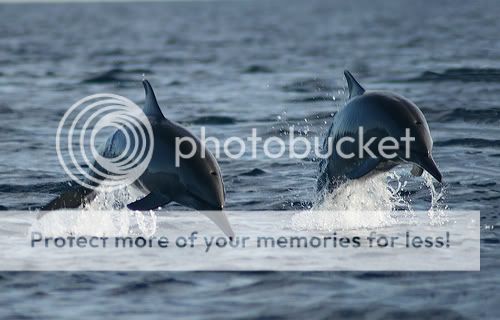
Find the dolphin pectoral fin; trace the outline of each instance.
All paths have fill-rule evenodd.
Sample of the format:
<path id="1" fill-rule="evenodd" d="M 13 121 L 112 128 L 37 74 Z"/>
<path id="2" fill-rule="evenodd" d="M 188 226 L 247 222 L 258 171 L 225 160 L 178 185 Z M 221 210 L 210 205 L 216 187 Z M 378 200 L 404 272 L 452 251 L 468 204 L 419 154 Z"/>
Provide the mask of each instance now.
<path id="1" fill-rule="evenodd" d="M 349 99 L 361 95 L 365 92 L 365 90 L 357 81 L 354 77 L 348 70 L 344 70 L 344 74 L 348 84 L 349 95 Z"/>
<path id="2" fill-rule="evenodd" d="M 162 206 L 172 201 L 167 197 L 163 195 L 153 192 L 152 192 L 143 198 L 131 203 L 127 205 L 127 208 L 131 210 L 140 210 L 138 211 L 147 210 L 152 210 Z"/>
<path id="3" fill-rule="evenodd" d="M 420 167 L 417 165 L 413 165 L 412 169 L 411 170 L 411 174 L 414 176 L 420 176 L 422 175 L 424 170 Z"/>
<path id="4" fill-rule="evenodd" d="M 231 242 L 235 235 L 232 229 L 228 219 L 226 215 L 223 211 L 199 211 L 204 214 L 212 221 L 223 231 L 225 235 L 229 237 Z"/>
<path id="5" fill-rule="evenodd" d="M 348 173 L 346 175 L 347 178 L 352 179 L 357 179 L 362 177 L 369 173 L 373 170 L 380 164 L 381 160 L 378 158 L 373 158 L 369 157 L 369 158 L 363 160 L 360 165 Z"/>

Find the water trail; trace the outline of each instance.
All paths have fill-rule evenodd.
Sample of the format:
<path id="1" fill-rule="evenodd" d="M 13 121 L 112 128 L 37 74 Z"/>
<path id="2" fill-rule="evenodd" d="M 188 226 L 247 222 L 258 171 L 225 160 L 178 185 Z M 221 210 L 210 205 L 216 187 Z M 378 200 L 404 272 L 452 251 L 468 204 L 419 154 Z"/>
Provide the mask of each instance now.
<path id="1" fill-rule="evenodd" d="M 98 188 L 94 200 L 82 208 L 69 210 L 61 210 L 45 214 L 40 220 L 37 220 L 31 229 L 40 232 L 46 236 L 52 235 L 57 236 L 70 235 L 77 236 L 81 235 L 92 236 L 122 236 L 137 235 L 149 237 L 155 234 L 157 227 L 157 217 L 153 211 L 147 212 L 134 212 L 127 209 L 126 204 L 135 200 L 142 194 L 132 187 L 125 187 L 117 190 L 107 190 L 104 188 Z"/>

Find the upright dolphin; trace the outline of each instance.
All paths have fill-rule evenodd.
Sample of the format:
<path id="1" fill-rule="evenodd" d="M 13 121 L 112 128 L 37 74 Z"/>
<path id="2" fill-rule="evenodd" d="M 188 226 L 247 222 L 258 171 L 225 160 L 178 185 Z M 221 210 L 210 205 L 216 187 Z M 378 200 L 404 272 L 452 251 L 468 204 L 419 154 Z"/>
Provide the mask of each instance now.
<path id="1" fill-rule="evenodd" d="M 320 161 L 318 182 L 317 187 L 318 191 L 331 190 L 347 179 L 357 179 L 367 175 L 389 170 L 400 163 L 407 162 L 413 163 L 412 174 L 419 177 L 425 170 L 441 183 L 442 176 L 431 154 L 433 142 L 426 119 L 420 109 L 413 103 L 404 97 L 388 92 L 366 92 L 347 69 L 344 73 L 348 84 L 349 98 L 346 104 L 334 117 L 323 145 L 323 150 L 330 150 L 330 154 Z M 400 144 L 397 151 L 394 147 L 390 158 L 386 149 L 380 152 L 379 143 L 391 138 L 404 142 Z M 409 141 L 409 150 L 403 140 L 407 135 L 415 140 Z M 373 141 L 364 150 L 360 141 L 368 142 Z"/>
<path id="2" fill-rule="evenodd" d="M 207 213 L 208 217 L 218 225 L 227 236 L 233 237 L 234 235 L 226 216 L 222 211 L 225 201 L 225 191 L 221 172 L 217 161 L 207 148 L 193 134 L 183 127 L 165 118 L 159 106 L 151 85 L 147 80 L 143 80 L 146 98 L 143 110 L 151 125 L 154 138 L 154 146 L 151 159 L 145 172 L 132 184 L 147 195 L 141 199 L 127 205 L 130 210 L 152 210 L 173 202 L 198 210 L 220 211 Z M 42 210 L 53 210 L 61 208 L 75 208 L 91 198 L 94 194 L 93 190 L 78 185 L 65 192 L 43 207 Z M 125 150 L 127 143 L 125 135 L 122 130 L 116 130 L 108 138 L 105 144 L 101 146 L 100 153 L 103 157 L 111 158 L 121 155 Z M 176 138 L 190 138 L 196 145 L 194 156 L 179 159 L 180 163 L 176 164 Z M 136 141 L 132 140 L 132 144 L 150 146 L 152 141 Z M 92 173 L 93 178 L 100 178 L 98 174 Z M 97 187 L 98 183 L 89 183 Z M 182 143 L 181 148 L 186 147 Z"/>

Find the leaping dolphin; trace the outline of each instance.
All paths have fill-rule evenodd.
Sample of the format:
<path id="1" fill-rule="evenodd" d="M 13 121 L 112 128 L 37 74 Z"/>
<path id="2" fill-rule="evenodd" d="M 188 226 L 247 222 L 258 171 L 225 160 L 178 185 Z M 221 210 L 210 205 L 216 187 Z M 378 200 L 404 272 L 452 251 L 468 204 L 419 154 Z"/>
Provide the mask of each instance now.
<path id="1" fill-rule="evenodd" d="M 207 215 L 230 238 L 234 237 L 234 233 L 226 216 L 222 211 L 225 201 L 225 191 L 221 171 L 215 158 L 205 146 L 190 132 L 184 127 L 165 118 L 158 104 L 152 87 L 147 80 L 143 80 L 146 98 L 143 110 L 151 125 L 154 137 L 154 146 L 151 159 L 146 171 L 132 184 L 147 195 L 141 199 L 127 205 L 130 210 L 152 210 L 172 202 L 176 202 L 187 207 L 203 211 L 220 211 L 207 213 Z M 78 185 L 63 193 L 40 209 L 45 210 L 53 210 L 63 208 L 76 208 L 93 197 L 94 190 Z M 107 140 L 100 150 L 102 157 L 112 158 L 122 154 L 127 144 L 124 133 L 117 129 Z M 194 156 L 180 159 L 180 165 L 176 165 L 176 138 L 182 139 L 183 137 L 190 138 L 196 145 Z M 150 145 L 150 141 L 132 141 L 133 144 L 143 144 Z M 95 178 L 99 178 L 99 175 L 91 174 Z M 91 183 L 93 187 L 99 183 Z"/>
<path id="2" fill-rule="evenodd" d="M 393 93 L 385 92 L 366 92 L 347 69 L 344 73 L 348 84 L 349 98 L 346 104 L 334 117 L 323 145 L 323 149 L 333 149 L 329 156 L 322 159 L 319 166 L 319 176 L 317 186 L 317 191 L 332 190 L 348 179 L 357 179 L 370 174 L 387 171 L 401 163 L 408 162 L 413 163 L 412 175 L 421 176 L 424 170 L 431 174 L 437 181 L 442 182 L 442 176 L 431 154 L 433 142 L 426 119 L 420 109 L 408 99 Z M 413 140 L 410 144 L 409 154 L 401 146 L 393 152 L 393 157 L 389 158 L 382 155 L 380 151 L 375 148 L 382 139 L 389 137 L 399 140 L 407 134 L 407 128 Z M 373 140 L 369 149 L 374 156 L 368 156 L 367 151 L 362 158 L 359 152 L 361 148 L 359 142 L 362 138 L 365 141 Z M 352 143 L 340 143 L 341 148 L 336 147 L 341 139 Z M 344 157 L 354 155 L 354 157 Z"/>

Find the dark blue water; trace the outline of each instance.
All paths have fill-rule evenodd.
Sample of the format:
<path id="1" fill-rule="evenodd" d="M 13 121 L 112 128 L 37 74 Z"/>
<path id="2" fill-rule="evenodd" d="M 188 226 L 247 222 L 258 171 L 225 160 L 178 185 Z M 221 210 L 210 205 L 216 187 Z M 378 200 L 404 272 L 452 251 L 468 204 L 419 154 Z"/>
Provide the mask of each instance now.
<path id="1" fill-rule="evenodd" d="M 291 124 L 313 136 L 322 133 L 347 96 L 342 71 L 349 68 L 366 88 L 396 91 L 419 104 L 427 119 L 435 142 L 434 155 L 446 181 L 445 205 L 452 209 L 481 209 L 481 272 L 471 273 L 48 273 L 0 273 L 0 317 L 9 318 L 116 317 L 138 319 L 145 316 L 195 318 L 339 318 L 425 319 L 497 318 L 498 314 L 499 289 L 500 123 L 500 31 L 499 4 L 493 1 L 462 2 L 358 1 L 281 1 L 233 1 L 161 3 L 0 5 L 0 208 L 19 209 L 41 205 L 57 194 L 66 178 L 56 158 L 54 135 L 61 116 L 77 100 L 89 94 L 108 92 L 123 95 L 141 104 L 144 98 L 140 82 L 144 73 L 154 85 L 165 115 L 195 131 L 202 125 L 215 137 L 247 136 L 255 126 L 264 136 L 279 134 Z M 271 160 L 266 158 L 234 160 L 223 158 L 220 162 L 227 190 L 227 208 L 231 210 L 279 209 L 290 210 L 309 205 L 314 197 L 317 163 L 311 159 L 300 161 L 287 159 Z M 424 209 L 430 206 L 429 192 L 416 187 L 410 194 L 413 205 Z"/>

